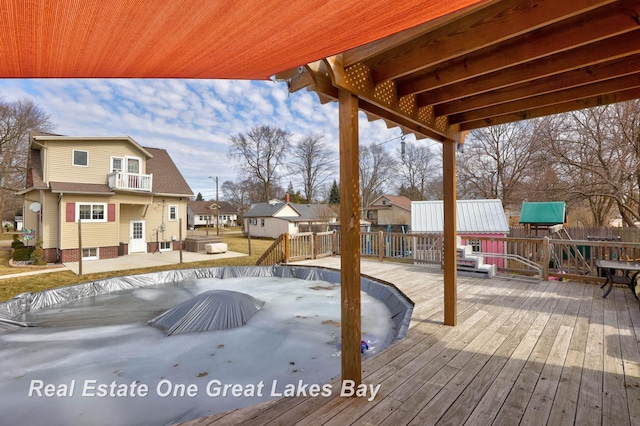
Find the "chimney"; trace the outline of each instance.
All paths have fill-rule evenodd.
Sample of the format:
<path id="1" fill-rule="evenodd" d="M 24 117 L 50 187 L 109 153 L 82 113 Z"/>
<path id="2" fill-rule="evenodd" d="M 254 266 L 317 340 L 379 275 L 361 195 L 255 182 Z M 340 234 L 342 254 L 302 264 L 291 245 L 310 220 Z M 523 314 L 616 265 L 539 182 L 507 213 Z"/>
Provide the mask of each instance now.
<path id="1" fill-rule="evenodd" d="M 288 194 L 285 194 L 285 203 L 289 204 L 290 202 L 290 194 L 286 193 Z"/>

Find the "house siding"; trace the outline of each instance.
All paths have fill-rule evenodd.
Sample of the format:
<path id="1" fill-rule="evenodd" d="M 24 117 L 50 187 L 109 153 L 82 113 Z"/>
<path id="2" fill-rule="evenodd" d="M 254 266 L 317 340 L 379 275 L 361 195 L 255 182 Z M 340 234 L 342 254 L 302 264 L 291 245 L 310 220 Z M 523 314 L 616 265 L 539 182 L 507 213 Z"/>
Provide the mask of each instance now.
<path id="1" fill-rule="evenodd" d="M 85 142 L 78 141 L 70 142 L 58 141 L 44 143 L 51 149 L 41 150 L 45 153 L 43 157 L 44 165 L 45 181 L 62 182 L 79 182 L 99 184 L 107 184 L 107 176 L 110 172 L 110 160 L 112 156 L 128 156 L 141 158 L 140 173 L 145 174 L 146 167 L 144 154 L 130 144 L 124 141 L 104 141 L 94 140 Z M 87 167 L 72 165 L 73 150 L 81 150 L 89 152 Z"/>

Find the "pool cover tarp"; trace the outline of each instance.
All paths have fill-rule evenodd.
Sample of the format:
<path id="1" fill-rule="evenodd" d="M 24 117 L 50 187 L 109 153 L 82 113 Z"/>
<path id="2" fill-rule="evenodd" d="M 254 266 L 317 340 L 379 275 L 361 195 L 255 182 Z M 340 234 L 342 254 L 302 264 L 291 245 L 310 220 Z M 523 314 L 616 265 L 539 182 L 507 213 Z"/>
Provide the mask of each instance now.
<path id="1" fill-rule="evenodd" d="M 149 321 L 148 324 L 164 331 L 166 335 L 226 329 L 241 327 L 265 304 L 246 293 L 224 290 L 210 290 L 180 304 Z"/>
<path id="2" fill-rule="evenodd" d="M 218 267 L 164 271 L 131 276 L 117 277 L 34 293 L 23 293 L 6 302 L 0 304 L 0 328 L 11 328 L 31 325 L 23 322 L 24 314 L 32 310 L 39 309 L 79 299 L 128 289 L 175 283 L 189 279 L 210 278 L 259 277 L 288 277 L 309 280 L 320 280 L 340 285 L 340 271 L 308 266 L 285 266 Z M 391 311 L 396 331 L 394 341 L 403 338 L 408 330 L 413 309 L 413 303 L 393 285 L 365 276 L 361 276 L 361 290 L 383 302 Z"/>

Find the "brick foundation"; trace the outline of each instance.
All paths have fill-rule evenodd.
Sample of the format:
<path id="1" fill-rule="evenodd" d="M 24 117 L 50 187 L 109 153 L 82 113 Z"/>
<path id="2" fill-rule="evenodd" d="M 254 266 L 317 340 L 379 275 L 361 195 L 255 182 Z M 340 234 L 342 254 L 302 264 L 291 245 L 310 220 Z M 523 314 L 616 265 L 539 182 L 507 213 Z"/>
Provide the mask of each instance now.
<path id="1" fill-rule="evenodd" d="M 79 262 L 80 258 L 80 249 L 66 249 L 64 250 L 60 250 L 60 263 L 75 262 Z M 98 254 L 100 259 L 109 259 L 118 257 L 118 246 L 109 246 L 107 247 L 99 247 Z M 56 250 L 54 249 L 46 249 L 49 250 Z"/>

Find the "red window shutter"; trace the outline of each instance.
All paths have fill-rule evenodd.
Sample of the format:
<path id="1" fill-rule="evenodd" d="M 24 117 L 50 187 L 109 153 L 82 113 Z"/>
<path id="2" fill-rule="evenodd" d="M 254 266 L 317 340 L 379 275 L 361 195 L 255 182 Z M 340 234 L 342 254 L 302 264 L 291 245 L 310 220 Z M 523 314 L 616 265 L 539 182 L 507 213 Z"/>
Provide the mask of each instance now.
<path id="1" fill-rule="evenodd" d="M 69 222 L 74 222 L 75 220 L 75 203 L 66 203 L 66 221 Z"/>
<path id="2" fill-rule="evenodd" d="M 107 218 L 108 222 L 114 222 L 116 219 L 116 205 L 114 204 L 108 204 L 107 214 Z"/>

